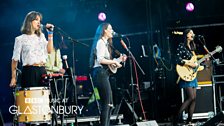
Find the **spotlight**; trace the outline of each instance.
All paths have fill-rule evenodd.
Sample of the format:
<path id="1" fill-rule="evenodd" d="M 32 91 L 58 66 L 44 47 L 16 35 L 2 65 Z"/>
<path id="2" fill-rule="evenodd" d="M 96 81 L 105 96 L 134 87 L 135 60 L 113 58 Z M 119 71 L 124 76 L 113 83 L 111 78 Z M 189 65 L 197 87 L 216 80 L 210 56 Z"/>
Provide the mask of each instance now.
<path id="1" fill-rule="evenodd" d="M 103 21 L 107 20 L 106 19 L 106 14 L 102 12 L 98 14 L 98 20 Z"/>
<path id="2" fill-rule="evenodd" d="M 194 10 L 194 6 L 193 3 L 190 2 L 186 4 L 186 10 L 190 12 L 192 12 Z"/>

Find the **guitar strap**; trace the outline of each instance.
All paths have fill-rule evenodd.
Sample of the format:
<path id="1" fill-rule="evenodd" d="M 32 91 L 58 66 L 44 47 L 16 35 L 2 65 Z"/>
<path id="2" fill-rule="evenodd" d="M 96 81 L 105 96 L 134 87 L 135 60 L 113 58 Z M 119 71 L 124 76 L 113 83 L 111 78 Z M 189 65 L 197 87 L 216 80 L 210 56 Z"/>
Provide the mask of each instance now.
<path id="1" fill-rule="evenodd" d="M 194 57 L 195 56 L 196 56 L 195 52 L 193 51 L 191 51 Z"/>
<path id="2" fill-rule="evenodd" d="M 116 55 L 120 56 L 121 53 L 112 45 L 111 44 L 107 44 L 110 45 L 107 47 L 111 46 L 109 47 L 114 51 Z"/>
<path id="3" fill-rule="evenodd" d="M 178 76 L 178 80 L 177 78 L 176 84 L 178 84 L 180 80 L 180 76 Z"/>

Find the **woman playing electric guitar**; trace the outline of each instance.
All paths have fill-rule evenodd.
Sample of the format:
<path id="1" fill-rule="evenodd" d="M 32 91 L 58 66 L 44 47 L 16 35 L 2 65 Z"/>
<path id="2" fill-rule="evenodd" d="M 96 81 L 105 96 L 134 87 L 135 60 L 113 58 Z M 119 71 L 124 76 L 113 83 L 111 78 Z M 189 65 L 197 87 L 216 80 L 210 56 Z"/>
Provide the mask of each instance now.
<path id="1" fill-rule="evenodd" d="M 196 45 L 195 47 L 194 38 L 195 35 L 192 29 L 186 29 L 183 34 L 184 42 L 179 44 L 177 49 L 176 58 L 177 64 L 182 66 L 186 66 L 190 68 L 194 68 L 198 67 L 199 64 L 198 64 L 192 60 L 191 60 L 195 55 Z M 187 98 L 183 103 L 180 108 L 178 112 L 178 114 L 174 121 L 174 125 L 175 125 L 180 121 L 182 113 L 184 110 L 188 109 L 188 118 L 186 123 L 188 124 L 191 123 L 193 114 L 195 109 L 196 95 L 196 88 L 198 85 L 197 79 L 196 78 L 191 81 L 186 81 L 181 78 L 180 79 L 178 83 L 179 83 L 179 87 L 184 89 L 186 93 Z"/>

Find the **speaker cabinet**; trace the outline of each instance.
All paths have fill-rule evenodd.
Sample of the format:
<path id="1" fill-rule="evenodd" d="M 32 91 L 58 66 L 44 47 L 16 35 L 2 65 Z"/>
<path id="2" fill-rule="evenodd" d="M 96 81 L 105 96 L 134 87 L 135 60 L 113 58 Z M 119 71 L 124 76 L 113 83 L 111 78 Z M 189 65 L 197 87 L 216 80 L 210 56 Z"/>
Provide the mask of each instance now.
<path id="1" fill-rule="evenodd" d="M 214 114 L 214 105 L 212 84 L 205 84 L 207 85 L 203 84 L 205 85 L 199 85 L 197 89 L 196 103 L 195 110 L 193 115 L 193 119 L 198 119 L 209 118 L 210 114 Z M 183 89 L 182 88 L 181 94 L 182 92 L 182 103 L 185 100 L 186 96 Z M 183 117 L 184 120 L 187 119 L 187 112 L 184 112 Z"/>

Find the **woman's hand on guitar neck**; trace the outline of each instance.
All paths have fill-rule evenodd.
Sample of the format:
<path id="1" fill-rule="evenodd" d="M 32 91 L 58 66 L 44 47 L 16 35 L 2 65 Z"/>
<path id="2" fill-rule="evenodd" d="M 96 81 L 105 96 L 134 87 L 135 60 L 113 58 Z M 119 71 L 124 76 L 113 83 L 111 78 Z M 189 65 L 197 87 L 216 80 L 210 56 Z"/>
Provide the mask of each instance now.
<path id="1" fill-rule="evenodd" d="M 125 62 L 127 59 L 127 55 L 125 54 L 121 54 L 119 58 L 122 62 Z"/>

